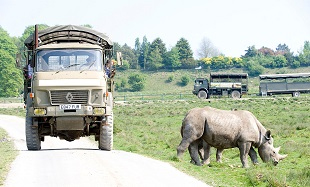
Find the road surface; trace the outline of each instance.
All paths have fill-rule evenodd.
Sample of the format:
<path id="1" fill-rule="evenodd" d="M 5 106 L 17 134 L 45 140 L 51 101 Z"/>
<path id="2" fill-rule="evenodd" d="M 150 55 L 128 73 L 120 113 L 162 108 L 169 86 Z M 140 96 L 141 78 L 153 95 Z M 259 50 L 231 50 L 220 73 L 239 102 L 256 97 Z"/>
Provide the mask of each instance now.
<path id="1" fill-rule="evenodd" d="M 123 187 L 155 186 L 162 187 L 168 186 L 191 187 L 207 186 L 206 184 L 193 178 L 179 171 L 167 163 L 155 160 L 139 155 L 118 150 L 108 151 L 100 151 L 97 147 L 97 142 L 91 142 L 86 137 L 76 141 L 70 142 L 51 137 L 45 137 L 45 141 L 42 143 L 42 151 L 28 151 L 26 147 L 24 125 L 24 118 L 4 115 L 0 115 L 0 127 L 6 130 L 11 138 L 13 139 L 17 150 L 19 150 L 19 154 L 16 159 L 12 164 L 4 186 L 9 187 L 18 187 L 23 186 L 40 187 L 57 186 L 55 187 L 69 186 L 80 187 L 78 186 Z"/>

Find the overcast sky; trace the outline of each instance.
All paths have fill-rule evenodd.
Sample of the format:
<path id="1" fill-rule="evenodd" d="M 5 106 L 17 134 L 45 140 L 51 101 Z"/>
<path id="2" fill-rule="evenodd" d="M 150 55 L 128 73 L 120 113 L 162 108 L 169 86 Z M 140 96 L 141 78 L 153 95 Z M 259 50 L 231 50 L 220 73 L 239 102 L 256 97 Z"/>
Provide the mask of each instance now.
<path id="1" fill-rule="evenodd" d="M 50 26 L 68 24 L 74 24 L 78 25 L 89 24 L 96 30 L 107 34 L 111 37 L 112 41 L 117 42 L 122 45 L 126 43 L 133 48 L 137 36 L 141 41 L 145 35 L 150 43 L 159 36 L 170 50 L 182 36 L 187 39 L 195 55 L 199 47 L 201 42 L 204 37 L 209 38 L 212 42 L 221 52 L 227 56 L 238 57 L 245 54 L 245 50 L 250 46 L 255 45 L 256 49 L 263 46 L 268 47 L 274 50 L 280 44 L 287 44 L 289 48 L 296 53 L 301 50 L 305 41 L 310 41 L 310 0 L 189 0 L 87 0 L 83 1 L 79 0 L 0 0 L 0 26 L 12 36 L 21 36 L 26 27 L 35 24 L 46 24 Z"/>

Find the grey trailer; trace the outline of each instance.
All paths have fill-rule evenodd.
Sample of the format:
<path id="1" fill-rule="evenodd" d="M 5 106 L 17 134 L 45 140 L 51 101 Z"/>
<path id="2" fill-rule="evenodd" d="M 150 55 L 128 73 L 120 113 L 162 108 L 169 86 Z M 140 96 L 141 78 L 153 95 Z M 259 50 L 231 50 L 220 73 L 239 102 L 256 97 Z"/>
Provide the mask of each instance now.
<path id="1" fill-rule="evenodd" d="M 295 73 L 291 74 L 275 74 L 263 75 L 259 75 L 260 82 L 259 89 L 259 95 L 264 96 L 276 94 L 290 94 L 294 97 L 296 97 L 300 96 L 300 93 L 306 93 L 310 92 L 310 73 Z"/>

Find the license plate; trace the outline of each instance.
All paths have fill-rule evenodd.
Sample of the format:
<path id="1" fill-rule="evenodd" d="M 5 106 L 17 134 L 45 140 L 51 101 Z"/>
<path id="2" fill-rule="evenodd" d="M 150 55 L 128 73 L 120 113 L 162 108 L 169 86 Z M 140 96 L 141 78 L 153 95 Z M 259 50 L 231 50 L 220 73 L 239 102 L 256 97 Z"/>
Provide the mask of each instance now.
<path id="1" fill-rule="evenodd" d="M 66 105 L 61 105 L 58 107 L 62 110 L 77 110 L 81 109 L 81 104 L 64 104 Z"/>

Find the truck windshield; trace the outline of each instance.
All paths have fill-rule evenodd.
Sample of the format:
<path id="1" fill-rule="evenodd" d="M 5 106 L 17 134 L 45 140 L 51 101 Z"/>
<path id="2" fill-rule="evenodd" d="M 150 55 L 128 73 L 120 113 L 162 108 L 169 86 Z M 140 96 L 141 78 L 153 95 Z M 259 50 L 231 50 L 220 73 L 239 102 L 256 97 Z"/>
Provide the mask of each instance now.
<path id="1" fill-rule="evenodd" d="M 37 52 L 36 59 L 36 72 L 61 71 L 102 71 L 103 67 L 102 62 L 103 62 L 102 57 L 103 56 L 100 50 L 92 49 L 71 49 L 53 50 L 50 49 L 46 50 L 42 50 Z"/>

